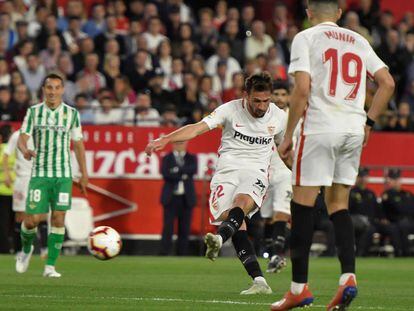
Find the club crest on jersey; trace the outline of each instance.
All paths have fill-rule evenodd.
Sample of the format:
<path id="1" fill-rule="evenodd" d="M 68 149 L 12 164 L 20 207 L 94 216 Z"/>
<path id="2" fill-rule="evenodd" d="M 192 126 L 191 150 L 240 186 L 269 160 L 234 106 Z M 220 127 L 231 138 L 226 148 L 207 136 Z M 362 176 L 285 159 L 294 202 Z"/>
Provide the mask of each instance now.
<path id="1" fill-rule="evenodd" d="M 276 126 L 268 126 L 268 131 L 270 135 L 274 135 L 275 127 Z"/>

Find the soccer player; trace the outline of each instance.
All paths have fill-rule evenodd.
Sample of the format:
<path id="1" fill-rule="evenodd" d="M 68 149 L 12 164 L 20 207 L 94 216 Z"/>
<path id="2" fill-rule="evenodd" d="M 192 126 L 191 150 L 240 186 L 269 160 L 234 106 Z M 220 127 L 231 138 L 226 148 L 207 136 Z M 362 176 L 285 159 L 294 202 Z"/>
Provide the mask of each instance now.
<path id="1" fill-rule="evenodd" d="M 283 135 L 286 124 L 286 113 L 270 103 L 272 87 L 272 79 L 268 73 L 259 73 L 251 76 L 246 80 L 244 97 L 224 104 L 220 106 L 208 116 L 198 123 L 185 126 L 148 144 L 145 151 L 149 156 L 154 151 L 161 150 L 166 144 L 178 141 L 186 141 L 217 127 L 222 127 L 222 136 L 217 167 L 210 186 L 211 192 L 209 201 L 212 223 L 219 226 L 217 236 L 209 232 L 204 239 L 207 246 L 206 255 L 210 260 L 215 260 L 223 243 L 231 238 L 238 257 L 253 280 L 253 285 L 240 294 L 257 294 L 261 293 L 270 294 L 271 290 L 263 276 L 252 245 L 248 238 L 244 217 L 253 215 L 261 205 L 268 185 L 268 168 L 271 156 L 274 151 L 274 139 L 279 140 Z"/>
<path id="2" fill-rule="evenodd" d="M 3 167 L 5 175 L 5 183 L 10 187 L 12 183 L 11 173 L 7 164 L 9 159 L 9 158 L 15 155 L 16 159 L 14 167 L 14 171 L 16 175 L 16 178 L 14 182 L 13 195 L 13 210 L 15 213 L 15 226 L 14 230 L 15 238 L 15 248 L 16 252 L 21 250 L 21 240 L 20 236 L 21 230 L 21 225 L 24 215 L 29 184 L 32 166 L 32 160 L 29 161 L 24 158 L 22 153 L 17 149 L 17 144 L 20 133 L 20 131 L 15 131 L 10 138 L 4 152 L 3 163 Z M 41 256 L 48 254 L 47 253 L 47 238 L 48 230 L 47 215 L 44 215 L 40 220 L 38 227 L 40 232 Z M 30 136 L 27 143 L 30 150 L 34 150 L 33 140 Z"/>
<path id="3" fill-rule="evenodd" d="M 49 212 L 49 206 L 52 212 L 51 219 L 51 229 L 48 238 L 48 256 L 44 271 L 43 276 L 56 278 L 62 275 L 55 270 L 55 264 L 61 249 L 65 232 L 64 221 L 66 212 L 71 206 L 72 180 L 70 145 L 70 139 L 72 139 L 75 153 L 79 166 L 81 175 L 79 183 L 82 193 L 86 194 L 86 188 L 88 180 L 80 119 L 78 111 L 62 102 L 62 96 L 64 92 L 64 86 L 62 78 L 55 74 L 48 74 L 42 85 L 45 101 L 29 108 L 21 128 L 18 143 L 18 147 L 26 160 L 34 159 L 33 163 L 26 208 L 26 214 L 21 226 L 21 235 L 23 250 L 17 258 L 16 265 L 16 271 L 20 273 L 26 273 L 33 250 L 33 241 L 41 215 Z M 28 140 L 32 135 L 35 149 L 29 149 Z"/>
<path id="4" fill-rule="evenodd" d="M 288 264 L 284 255 L 286 233 L 286 227 L 287 223 L 290 219 L 290 204 L 292 193 L 291 177 L 292 175 L 291 171 L 280 158 L 279 154 L 276 152 L 272 154 L 269 171 L 269 186 L 265 200 L 260 210 L 262 216 L 265 220 L 264 233 L 265 248 L 269 255 L 269 261 L 267 271 L 271 273 L 275 272 L 279 272 Z M 287 83 L 278 81 L 274 83 L 272 96 L 271 98 L 278 108 L 286 111 L 288 109 L 289 95 L 289 89 Z"/>
<path id="5" fill-rule="evenodd" d="M 335 23 L 342 13 L 338 6 L 337 0 L 309 0 L 307 12 L 310 21 L 314 26 L 297 34 L 293 41 L 289 73 L 294 76 L 295 86 L 291 96 L 288 123 L 284 139 L 278 149 L 282 158 L 286 156 L 293 146 L 292 138 L 295 127 L 300 118 L 304 117 L 300 139 L 295 151 L 293 163 L 293 198 L 291 204 L 292 227 L 290 244 L 292 268 L 292 286 L 283 299 L 272 304 L 271 310 L 288 310 L 295 307 L 310 305 L 313 301 L 313 296 L 308 287 L 308 262 L 313 230 L 313 207 L 321 186 L 325 186 L 325 200 L 330 218 L 334 226 L 336 245 L 342 273 L 339 279 L 339 287 L 335 295 L 327 307 L 328 310 L 345 310 L 357 294 L 355 267 L 355 244 L 352 223 L 348 210 L 348 201 L 350 188 L 355 182 L 358 171 L 362 146 L 367 143 L 370 131 L 376 120 L 385 108 L 394 91 L 394 82 L 386 66 L 375 53 L 367 41 L 357 33 L 340 27 Z M 364 109 L 367 76 L 373 78 L 379 87 L 367 114 Z"/>

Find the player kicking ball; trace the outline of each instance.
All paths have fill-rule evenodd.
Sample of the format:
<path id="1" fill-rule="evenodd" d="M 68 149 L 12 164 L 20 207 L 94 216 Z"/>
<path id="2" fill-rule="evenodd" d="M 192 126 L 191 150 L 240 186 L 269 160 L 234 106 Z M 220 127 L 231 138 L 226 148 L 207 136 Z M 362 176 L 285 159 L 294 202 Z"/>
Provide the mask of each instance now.
<path id="1" fill-rule="evenodd" d="M 274 151 L 274 142 L 280 140 L 283 135 L 286 124 L 286 113 L 270 102 L 272 87 L 272 79 L 268 73 L 253 74 L 246 80 L 244 97 L 224 104 L 198 123 L 185 126 L 148 144 L 146 148 L 146 154 L 163 149 L 166 144 L 181 141 L 187 141 L 210 130 L 220 127 L 222 131 L 221 145 L 216 170 L 210 184 L 211 192 L 209 200 L 210 211 L 212 216 L 211 222 L 218 226 L 218 234 L 208 233 L 205 237 L 206 249 L 206 257 L 214 261 L 218 256 L 221 246 L 231 238 L 238 257 L 253 281 L 252 286 L 240 294 L 268 294 L 272 292 L 264 277 L 253 248 L 246 231 L 245 217 L 249 217 L 255 213 L 262 204 L 268 185 L 268 168 L 271 156 Z"/>
<path id="2" fill-rule="evenodd" d="M 309 0 L 307 13 L 310 21 L 314 26 L 296 35 L 292 43 L 289 73 L 294 76 L 295 86 L 291 97 L 288 123 L 285 136 L 279 150 L 282 159 L 289 154 L 293 144 L 293 134 L 297 123 L 303 115 L 300 139 L 296 147 L 292 170 L 293 176 L 293 198 L 291 204 L 291 214 L 292 222 L 290 247 L 291 251 L 292 279 L 290 289 L 283 298 L 271 305 L 271 310 L 280 311 L 310 305 L 314 299 L 308 287 L 308 268 L 309 254 L 313 233 L 313 214 L 315 202 L 321 186 L 325 186 L 325 200 L 330 218 L 334 226 L 336 246 L 341 267 L 338 289 L 327 307 L 327 311 L 338 310 L 346 310 L 357 294 L 357 285 L 355 271 L 355 250 L 354 231 L 348 209 L 348 200 L 351 186 L 356 182 L 362 147 L 367 142 L 371 128 L 380 114 L 384 111 L 394 90 L 394 82 L 386 66 L 375 53 L 367 40 L 355 32 L 339 27 L 336 23 L 341 15 L 337 0 Z M 364 111 L 367 75 L 374 79 L 379 87 L 374 97 L 368 113 Z"/>
<path id="3" fill-rule="evenodd" d="M 27 271 L 33 250 L 33 242 L 42 214 L 47 214 L 51 207 L 51 227 L 48 239 L 48 255 L 46 264 L 44 269 L 43 276 L 57 278 L 62 276 L 55 270 L 55 264 L 60 252 L 64 238 L 65 231 L 64 222 L 66 212 L 71 206 L 72 182 L 72 173 L 70 159 L 70 140 L 72 139 L 75 153 L 81 173 L 80 184 L 82 193 L 86 193 L 86 188 L 88 181 L 81 125 L 78 111 L 62 102 L 62 96 L 64 92 L 63 78 L 55 74 L 49 74 L 44 81 L 42 89 L 45 97 L 45 101 L 29 108 L 21 128 L 18 143 L 18 147 L 26 160 L 33 159 L 33 163 L 26 206 L 26 212 L 21 229 L 21 238 L 23 250 L 17 257 L 16 266 L 16 271 L 21 274 Z M 28 140 L 32 135 L 35 149 L 29 149 Z"/>

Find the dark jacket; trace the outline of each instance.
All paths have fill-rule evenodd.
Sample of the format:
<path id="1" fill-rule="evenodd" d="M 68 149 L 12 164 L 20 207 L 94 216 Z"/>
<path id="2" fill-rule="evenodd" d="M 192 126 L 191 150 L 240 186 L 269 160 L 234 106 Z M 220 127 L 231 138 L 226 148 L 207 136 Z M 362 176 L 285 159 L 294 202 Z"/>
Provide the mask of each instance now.
<path id="1" fill-rule="evenodd" d="M 162 189 L 161 200 L 161 205 L 167 205 L 170 201 L 178 185 L 178 182 L 182 180 L 184 184 L 184 190 L 187 203 L 189 207 L 193 207 L 196 203 L 196 196 L 194 183 L 193 176 L 197 171 L 197 158 L 195 155 L 187 153 L 184 157 L 184 165 L 180 168 L 176 161 L 173 152 L 169 152 L 162 160 L 161 172 L 165 182 Z"/>

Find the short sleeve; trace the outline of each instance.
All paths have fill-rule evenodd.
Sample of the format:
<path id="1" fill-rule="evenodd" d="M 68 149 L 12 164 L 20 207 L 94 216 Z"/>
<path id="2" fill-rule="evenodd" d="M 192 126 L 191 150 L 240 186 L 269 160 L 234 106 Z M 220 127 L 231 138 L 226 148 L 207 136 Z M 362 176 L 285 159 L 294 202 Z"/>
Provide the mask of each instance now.
<path id="1" fill-rule="evenodd" d="M 372 48 L 372 47 L 368 45 L 368 51 L 366 61 L 366 68 L 369 78 L 374 79 L 374 76 L 377 71 L 383 68 L 388 68 L 388 67 L 378 56 Z"/>
<path id="2" fill-rule="evenodd" d="M 296 72 L 301 71 L 306 72 L 310 74 L 310 59 L 309 46 L 308 42 L 303 33 L 299 33 L 294 37 L 291 48 L 291 55 L 289 68 L 288 73 L 292 75 Z"/>
<path id="3" fill-rule="evenodd" d="M 80 119 L 79 112 L 77 111 L 75 111 L 71 127 L 71 139 L 74 141 L 78 141 L 83 139 L 82 129 Z"/>
<path id="4" fill-rule="evenodd" d="M 274 139 L 276 145 L 278 145 L 282 143 L 284 136 L 286 131 L 287 125 L 288 116 L 286 112 L 282 111 L 281 111 L 279 119 L 279 125 L 278 129 L 279 131 L 275 134 Z"/>
<path id="5" fill-rule="evenodd" d="M 28 135 L 31 136 L 33 132 L 34 120 L 34 113 L 33 109 L 28 109 L 20 130 L 20 133 L 23 133 Z"/>
<path id="6" fill-rule="evenodd" d="M 230 103 L 227 103 L 222 105 L 217 108 L 211 113 L 202 120 L 203 121 L 207 124 L 210 130 L 211 130 L 218 127 L 223 126 L 230 115 L 231 114 Z"/>
<path id="7" fill-rule="evenodd" d="M 18 139 L 20 134 L 19 131 L 17 131 L 13 133 L 8 142 L 4 150 L 4 154 L 9 156 L 15 153 L 17 146 Z"/>

